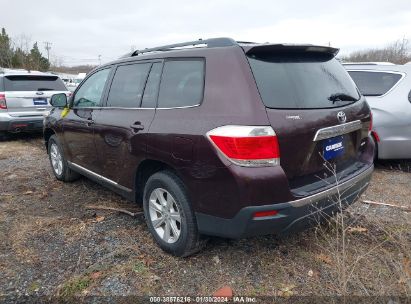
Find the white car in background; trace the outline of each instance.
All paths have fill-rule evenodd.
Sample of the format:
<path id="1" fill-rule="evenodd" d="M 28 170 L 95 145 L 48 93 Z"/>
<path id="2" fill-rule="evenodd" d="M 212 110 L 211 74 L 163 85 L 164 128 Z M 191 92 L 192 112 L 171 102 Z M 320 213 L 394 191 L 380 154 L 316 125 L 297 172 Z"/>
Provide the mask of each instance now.
<path id="1" fill-rule="evenodd" d="M 78 73 L 78 75 L 70 80 L 68 83 L 66 83 L 67 88 L 72 92 L 74 92 L 77 87 L 85 77 L 86 75 L 86 73 Z"/>
<path id="2" fill-rule="evenodd" d="M 43 116 L 51 110 L 50 100 L 51 96 L 57 93 L 64 93 L 70 96 L 71 94 L 67 89 L 63 82 L 57 75 L 35 71 L 4 69 L 0 69 L 0 137 L 4 137 L 9 132 L 13 133 L 33 131 L 41 131 L 43 126 Z"/>
<path id="3" fill-rule="evenodd" d="M 403 65 L 397 65 L 390 63 L 371 62 L 373 63 L 347 63 L 343 64 L 361 92 L 366 98 L 368 103 L 372 110 L 373 120 L 372 138 L 374 139 L 377 148 L 375 158 L 382 159 L 411 159 L 411 65 L 407 64 Z"/>

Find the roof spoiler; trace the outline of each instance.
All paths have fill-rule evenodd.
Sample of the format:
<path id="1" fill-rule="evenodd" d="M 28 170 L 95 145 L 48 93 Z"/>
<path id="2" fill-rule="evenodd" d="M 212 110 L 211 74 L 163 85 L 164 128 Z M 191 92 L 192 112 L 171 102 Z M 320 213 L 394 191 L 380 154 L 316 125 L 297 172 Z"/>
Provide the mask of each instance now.
<path id="1" fill-rule="evenodd" d="M 325 46 L 309 45 L 310 44 L 305 45 L 291 44 L 259 44 L 261 45 L 249 46 L 242 46 L 247 54 L 252 55 L 250 54 L 277 52 L 282 52 L 286 53 L 293 52 L 310 52 L 328 54 L 334 57 L 338 54 L 339 50 L 338 48 L 329 47 Z"/>

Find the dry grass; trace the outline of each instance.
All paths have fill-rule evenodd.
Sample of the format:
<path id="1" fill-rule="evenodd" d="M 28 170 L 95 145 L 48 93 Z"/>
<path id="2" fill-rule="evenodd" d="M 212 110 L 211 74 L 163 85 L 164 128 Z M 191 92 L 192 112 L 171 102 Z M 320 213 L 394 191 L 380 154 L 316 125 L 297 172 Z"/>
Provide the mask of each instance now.
<path id="1" fill-rule="evenodd" d="M 187 259 L 178 259 L 164 253 L 156 245 L 147 230 L 142 217 L 132 217 L 113 211 L 85 209 L 86 205 L 102 205 L 139 211 L 140 207 L 125 201 L 115 194 L 85 179 L 66 184 L 56 181 L 52 174 L 40 139 L 27 139 L 0 143 L 0 158 L 2 191 L 0 197 L 0 289 L 3 294 L 22 294 L 113 295 L 117 293 L 139 295 L 153 294 L 194 295 L 209 295 L 222 286 L 229 284 L 237 295 L 279 295 L 283 296 L 300 295 L 388 295 L 411 296 L 411 253 L 411 222 L 410 213 L 386 207 L 357 203 L 338 216 L 330 219 L 328 223 L 307 231 L 281 238 L 268 236 L 239 240 L 212 239 L 203 251 Z M 371 200 L 411 206 L 411 173 L 383 168 L 375 171 L 371 184 L 364 197 Z"/>

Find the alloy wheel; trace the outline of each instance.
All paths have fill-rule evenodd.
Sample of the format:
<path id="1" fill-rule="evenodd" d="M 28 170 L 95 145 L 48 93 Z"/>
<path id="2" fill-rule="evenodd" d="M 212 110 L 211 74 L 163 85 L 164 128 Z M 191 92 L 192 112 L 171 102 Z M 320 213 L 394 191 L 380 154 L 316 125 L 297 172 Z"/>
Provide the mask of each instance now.
<path id="1" fill-rule="evenodd" d="M 53 142 L 50 148 L 50 157 L 53 169 L 55 173 L 59 176 L 62 174 L 63 168 L 63 162 L 61 153 L 59 147 L 54 143 Z"/>
<path id="2" fill-rule="evenodd" d="M 167 243 L 175 243 L 179 239 L 181 232 L 181 217 L 178 205 L 173 197 L 167 190 L 161 188 L 157 188 L 152 191 L 149 200 L 149 212 L 150 220 L 157 234 L 161 239 Z"/>

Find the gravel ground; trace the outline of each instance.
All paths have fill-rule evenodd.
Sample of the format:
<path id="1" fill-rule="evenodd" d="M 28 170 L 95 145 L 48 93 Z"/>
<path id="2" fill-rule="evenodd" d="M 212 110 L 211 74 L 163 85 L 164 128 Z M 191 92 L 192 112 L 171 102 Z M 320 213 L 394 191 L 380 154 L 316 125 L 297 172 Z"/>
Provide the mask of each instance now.
<path id="1" fill-rule="evenodd" d="M 40 137 L 22 135 L 0 143 L 1 188 L 0 201 L 0 295 L 12 296 L 27 295 L 59 295 L 64 298 L 74 295 L 209 295 L 222 286 L 230 286 L 237 295 L 360 295 L 411 296 L 411 213 L 399 208 L 356 203 L 334 222 L 286 237 L 267 236 L 235 241 L 212 237 L 202 252 L 185 259 L 175 258 L 164 253 L 158 248 L 150 236 L 141 215 L 133 217 L 114 211 L 85 209 L 86 205 L 99 205 L 124 208 L 136 212 L 141 211 L 140 206 L 127 202 L 117 195 L 84 178 L 72 183 L 61 183 L 54 178 Z M 411 207 L 411 182 L 410 161 L 378 163 L 370 186 L 362 199 Z"/>

